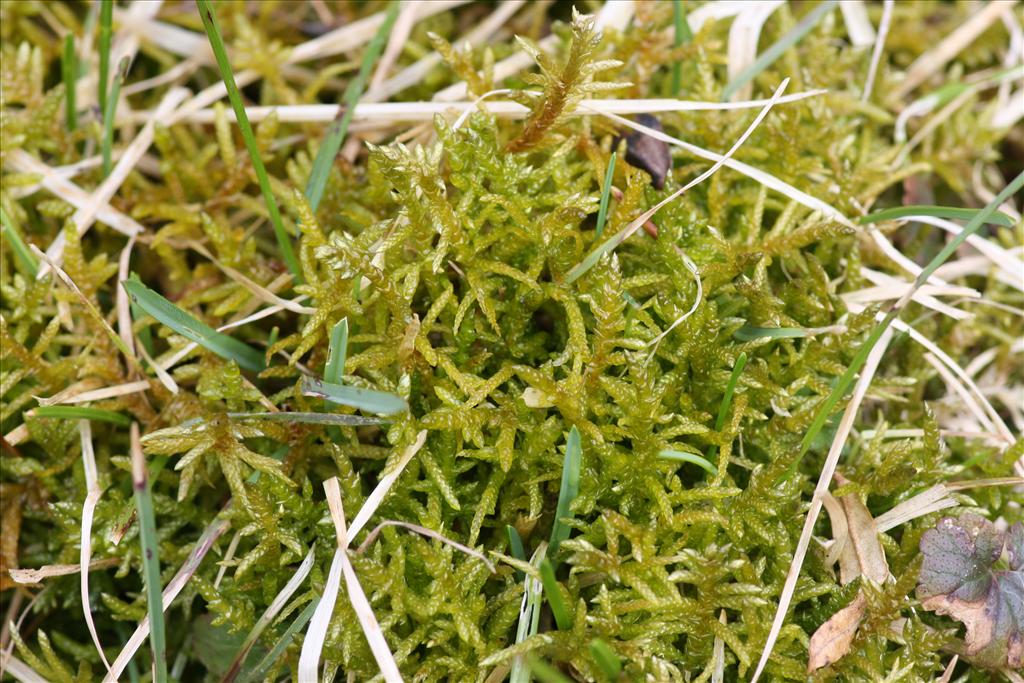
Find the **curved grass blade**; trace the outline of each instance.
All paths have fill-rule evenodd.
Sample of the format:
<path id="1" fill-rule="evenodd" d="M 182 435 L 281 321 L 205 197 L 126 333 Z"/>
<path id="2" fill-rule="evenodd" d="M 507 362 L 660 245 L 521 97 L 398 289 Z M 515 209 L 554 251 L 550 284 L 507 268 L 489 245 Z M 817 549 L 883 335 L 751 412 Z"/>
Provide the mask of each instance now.
<path id="1" fill-rule="evenodd" d="M 554 666 L 540 659 L 534 655 L 530 654 L 526 658 L 530 672 L 542 683 L 572 683 L 570 679 L 563 674 Z"/>
<path id="2" fill-rule="evenodd" d="M 602 188 L 596 227 L 596 236 L 599 237 L 603 234 L 610 197 L 610 193 L 617 157 L 617 152 L 613 151 L 610 157 Z"/>
<path id="3" fill-rule="evenodd" d="M 319 602 L 319 597 L 315 597 L 283 633 L 269 653 L 254 667 L 240 677 L 241 683 L 253 683 L 263 680 L 269 672 L 274 663 L 280 658 L 295 636 L 311 619 Z"/>
<path id="4" fill-rule="evenodd" d="M 324 372 L 324 382 L 341 385 L 346 361 L 349 329 L 347 317 L 341 319 L 331 330 L 328 359 Z"/>
<path id="5" fill-rule="evenodd" d="M 363 92 L 373 64 L 380 54 L 403 3 L 390 2 L 385 18 L 365 50 L 359 72 L 349 83 L 343 96 L 344 103 L 342 117 L 331 124 L 315 159 L 305 193 L 312 211 L 316 211 L 322 198 L 329 174 L 355 112 L 356 105 Z M 208 0 L 200 0 L 205 4 Z"/>
<path id="6" fill-rule="evenodd" d="M 540 562 L 540 572 L 543 588 L 559 630 L 570 630 L 572 625 L 564 599 L 559 590 L 553 567 L 549 559 L 545 558 Z"/>
<path id="7" fill-rule="evenodd" d="M 701 456 L 689 452 L 666 449 L 659 452 L 658 457 L 697 465 L 712 475 L 717 475 L 718 471 L 716 467 L 708 460 Z"/>
<path id="8" fill-rule="evenodd" d="M 862 217 L 858 220 L 862 224 L 869 224 L 915 216 L 927 216 L 952 220 L 971 220 L 982 210 L 978 209 L 924 205 L 908 205 L 906 206 L 894 207 L 881 210 Z M 1014 227 L 1014 222 L 1010 217 L 999 211 L 994 211 L 985 219 L 986 223 L 1009 228 Z"/>
<path id="9" fill-rule="evenodd" d="M 4 209 L 0 206 L 0 233 L 4 236 L 5 240 L 11 247 L 17 260 L 34 281 L 38 274 L 38 263 L 8 215 Z"/>
<path id="10" fill-rule="evenodd" d="M 307 412 L 283 412 L 227 413 L 227 416 L 231 419 L 243 421 L 248 420 L 255 420 L 285 422 L 347 426 L 365 426 L 385 424 L 389 421 L 382 418 L 340 414 Z"/>
<path id="11" fill-rule="evenodd" d="M 290 237 L 284 227 L 276 200 L 272 192 L 268 176 L 260 155 L 256 140 L 237 86 L 215 14 L 210 0 L 197 0 L 199 11 L 239 126 L 253 165 L 268 211 L 282 256 L 285 262 L 297 281 L 301 282 L 301 269 L 293 250 Z"/>
<path id="12" fill-rule="evenodd" d="M 383 415 L 390 415 L 408 411 L 408 405 L 404 399 L 394 394 L 324 382 L 307 376 L 303 378 L 302 390 L 305 395 L 315 396 L 331 402 Z"/>
<path id="13" fill-rule="evenodd" d="M 791 47 L 800 40 L 828 13 L 838 4 L 836 0 L 824 0 L 805 16 L 798 24 L 762 53 L 758 56 L 756 60 L 738 74 L 727 84 L 722 93 L 722 101 L 728 101 L 733 94 L 771 65 Z"/>
<path id="14" fill-rule="evenodd" d="M 143 570 L 148 614 L 150 623 L 150 640 L 153 659 L 155 683 L 166 683 L 167 677 L 165 624 L 164 619 L 162 589 L 160 575 L 159 546 L 156 528 L 154 511 L 147 470 L 140 440 L 138 424 L 132 421 L 130 434 L 133 489 L 138 513 Z"/>
<path id="15" fill-rule="evenodd" d="M 59 419 L 83 419 L 110 423 L 120 426 L 127 427 L 131 425 L 132 421 L 129 417 L 117 412 L 95 408 L 71 406 L 42 406 L 32 410 L 31 415 L 37 417 Z"/>
<path id="16" fill-rule="evenodd" d="M 163 324 L 190 340 L 223 358 L 235 361 L 242 368 L 256 372 L 263 370 L 265 366 L 263 354 L 247 344 L 217 331 L 192 316 L 140 282 L 126 279 L 122 284 L 129 296 L 131 302 Z"/>
<path id="17" fill-rule="evenodd" d="M 76 85 L 78 67 L 75 47 L 74 34 L 69 32 L 64 39 L 61 66 L 63 83 L 65 87 L 65 125 L 70 132 L 77 129 L 77 109 L 75 85 Z"/>
<path id="18" fill-rule="evenodd" d="M 621 660 L 611 647 L 602 639 L 596 638 L 591 641 L 589 648 L 591 655 L 599 667 L 606 676 L 613 681 L 617 681 L 622 669 L 622 665 Z"/>
<path id="19" fill-rule="evenodd" d="M 572 518 L 570 507 L 578 493 L 579 489 L 581 462 L 582 457 L 581 438 L 575 425 L 570 431 L 567 442 L 566 453 L 563 463 L 561 483 L 556 511 L 556 516 L 551 533 L 547 557 L 555 557 L 561 543 L 569 537 L 571 530 L 562 520 Z"/>

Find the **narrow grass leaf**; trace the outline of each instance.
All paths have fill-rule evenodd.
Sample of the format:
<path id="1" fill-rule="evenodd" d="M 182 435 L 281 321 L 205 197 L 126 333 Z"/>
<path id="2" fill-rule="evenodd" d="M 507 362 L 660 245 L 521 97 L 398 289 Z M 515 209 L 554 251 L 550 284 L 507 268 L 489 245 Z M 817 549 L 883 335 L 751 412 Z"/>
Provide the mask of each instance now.
<path id="1" fill-rule="evenodd" d="M 75 47 L 75 37 L 73 33 L 69 32 L 64 39 L 61 65 L 62 79 L 65 89 L 65 125 L 70 132 L 77 129 L 77 120 L 76 85 L 78 68 Z"/>
<path id="2" fill-rule="evenodd" d="M 241 421 L 253 420 L 296 423 L 347 426 L 364 426 L 385 424 L 389 421 L 382 418 L 340 414 L 307 412 L 283 412 L 227 413 L 228 418 Z"/>
<path id="3" fill-rule="evenodd" d="M 572 681 L 552 665 L 531 654 L 527 656 L 527 660 L 530 671 L 537 679 L 543 683 L 572 683 Z"/>
<path id="4" fill-rule="evenodd" d="M 516 529 L 510 525 L 506 525 L 506 530 L 509 541 L 510 552 L 515 559 L 525 562 L 527 561 L 522 540 Z M 516 570 L 516 581 L 523 580 L 524 574 L 522 571 Z"/>
<path id="5" fill-rule="evenodd" d="M 243 683 L 254 683 L 264 680 L 275 662 L 279 659 L 296 635 L 311 619 L 319 603 L 319 599 L 313 599 L 282 634 L 274 646 L 260 662 L 250 670 L 244 673 L 239 680 Z"/>
<path id="6" fill-rule="evenodd" d="M 611 647 L 603 639 L 595 638 L 590 642 L 589 649 L 591 655 L 595 662 L 604 674 L 610 679 L 614 681 L 618 679 L 622 669 L 622 664 L 621 660 Z"/>
<path id="7" fill-rule="evenodd" d="M 554 569 L 549 559 L 545 558 L 541 561 L 540 568 L 541 579 L 545 595 L 550 606 L 559 630 L 568 630 L 573 626 L 564 600 L 559 590 L 559 585 L 555 575 Z"/>
<path id="8" fill-rule="evenodd" d="M 38 262 L 22 238 L 20 233 L 15 227 L 12 221 L 4 209 L 0 206 L 0 225 L 6 243 L 10 245 L 18 262 L 24 271 L 34 279 L 38 276 Z"/>
<path id="9" fill-rule="evenodd" d="M 555 557 L 561 543 L 569 537 L 571 529 L 562 520 L 572 518 L 570 507 L 579 492 L 580 473 L 582 456 L 581 437 L 575 425 L 570 431 L 568 437 L 565 457 L 563 461 L 561 483 L 556 511 L 556 516 L 551 533 L 547 557 Z"/>
<path id="10" fill-rule="evenodd" d="M 343 116 L 331 124 L 315 159 L 305 194 L 312 210 L 316 211 L 322 198 L 329 174 L 355 112 L 356 106 L 362 94 L 374 63 L 380 54 L 403 3 L 390 2 L 385 18 L 364 52 L 359 72 L 349 83 L 343 96 Z M 205 4 L 209 0 L 200 0 Z"/>
<path id="11" fill-rule="evenodd" d="M 98 83 L 98 103 L 100 113 L 105 112 L 106 108 L 109 82 L 109 70 L 111 46 L 113 0 L 101 0 L 100 7 L 100 17 L 98 47 L 99 64 Z"/>
<path id="12" fill-rule="evenodd" d="M 247 344 L 215 330 L 178 307 L 156 292 L 137 281 L 127 280 L 121 283 L 129 295 L 130 300 L 146 313 L 184 337 L 223 358 L 237 362 L 240 367 L 255 372 L 263 370 L 265 366 L 263 354 Z"/>
<path id="13" fill-rule="evenodd" d="M 674 26 L 673 45 L 677 48 L 692 41 L 693 36 L 682 4 L 682 0 L 673 0 L 673 14 Z M 677 60 L 672 63 L 671 97 L 678 97 L 681 89 L 681 63 Z"/>
<path id="14" fill-rule="evenodd" d="M 102 164 L 102 174 L 105 179 L 110 174 L 112 167 L 112 156 L 114 121 L 122 84 L 127 76 L 127 72 L 130 66 L 130 61 L 126 56 L 118 65 L 118 74 L 112 84 L 103 114 L 103 136 L 101 142 Z"/>
<path id="15" fill-rule="evenodd" d="M 610 197 L 610 193 L 617 157 L 617 152 L 613 151 L 610 157 L 603 184 L 598 213 L 595 233 L 596 237 L 600 237 L 603 233 L 606 220 Z"/>
<path id="16" fill-rule="evenodd" d="M 733 94 L 765 70 L 816 26 L 818 22 L 838 4 L 838 0 L 824 0 L 811 11 L 794 27 L 771 46 L 758 56 L 756 60 L 734 77 L 725 87 L 722 94 L 722 102 L 730 99 Z"/>
<path id="17" fill-rule="evenodd" d="M 664 449 L 659 452 L 658 456 L 662 458 L 681 462 L 685 462 L 699 466 L 713 476 L 718 474 L 717 469 L 710 461 L 699 455 L 683 451 Z"/>
<path id="18" fill-rule="evenodd" d="M 862 224 L 870 224 L 915 216 L 926 216 L 951 220 L 971 220 L 983 209 L 976 209 L 927 205 L 908 205 L 906 206 L 894 207 L 881 210 L 862 217 L 858 220 Z M 1008 228 L 1014 227 L 1014 220 L 1000 211 L 994 211 L 985 219 L 986 223 Z"/>
<path id="19" fill-rule="evenodd" d="M 383 415 L 391 415 L 407 411 L 409 406 L 404 399 L 399 396 L 390 393 L 342 385 L 329 383 L 306 376 L 302 383 L 302 390 L 305 395 L 315 396 L 331 402 Z"/>
<path id="20" fill-rule="evenodd" d="M 89 407 L 67 406 L 42 406 L 36 408 L 31 412 L 32 416 L 44 418 L 89 420 L 109 423 L 124 427 L 129 427 L 132 421 L 128 416 L 112 411 Z"/>
<path id="21" fill-rule="evenodd" d="M 164 620 L 160 573 L 159 547 L 152 496 L 150 491 L 148 475 L 140 439 L 138 424 L 132 421 L 130 433 L 132 479 L 140 529 L 140 539 L 147 608 L 151 629 L 150 639 L 154 670 L 154 680 L 158 683 L 166 683 L 167 676 L 165 624 Z"/>
<path id="22" fill-rule="evenodd" d="M 720 404 L 719 411 L 716 420 L 716 431 L 720 431 L 723 429 L 739 378 L 747 362 L 747 356 L 745 352 L 741 352 L 736 361 L 727 386 L 726 391 Z"/>
<path id="23" fill-rule="evenodd" d="M 285 230 L 277 203 L 272 191 L 267 173 L 261 158 L 254 133 L 250 124 L 241 95 L 235 82 L 233 73 L 213 7 L 210 0 L 197 0 L 199 12 L 237 120 L 248 151 L 265 201 L 281 254 L 287 266 L 297 280 L 301 282 L 301 269 L 293 250 L 290 237 Z"/>
<path id="24" fill-rule="evenodd" d="M 342 319 L 331 329 L 328 360 L 324 372 L 324 382 L 340 385 L 343 383 L 343 376 L 347 353 L 347 348 L 349 329 L 347 317 Z"/>

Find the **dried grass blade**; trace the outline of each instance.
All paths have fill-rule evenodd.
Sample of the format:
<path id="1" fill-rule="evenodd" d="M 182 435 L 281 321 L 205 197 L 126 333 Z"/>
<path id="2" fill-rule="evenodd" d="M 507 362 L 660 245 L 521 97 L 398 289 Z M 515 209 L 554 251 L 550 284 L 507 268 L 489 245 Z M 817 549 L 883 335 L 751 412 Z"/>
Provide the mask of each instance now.
<path id="1" fill-rule="evenodd" d="M 376 511 L 390 489 L 401 474 L 407 464 L 423 446 L 427 437 L 427 430 L 421 430 L 417 435 L 413 443 L 408 446 L 393 469 L 386 472 L 381 478 L 378 484 L 367 498 L 354 519 L 348 529 L 348 539 L 354 539 Z"/>
<path id="2" fill-rule="evenodd" d="M 279 659 L 294 637 L 311 619 L 318 605 L 318 600 L 313 600 L 288 627 L 281 636 L 270 651 L 255 667 L 243 674 L 241 679 L 242 683 L 253 683 L 263 680 L 275 662 Z"/>
<path id="3" fill-rule="evenodd" d="M 91 609 L 89 597 L 89 570 L 92 552 L 91 543 L 92 523 L 95 510 L 101 496 L 101 490 L 99 486 L 90 422 L 83 418 L 79 423 L 79 428 L 87 495 L 83 504 L 80 538 L 80 593 L 83 612 L 90 635 L 102 662 L 108 673 L 110 668 L 97 633 Z"/>
<path id="4" fill-rule="evenodd" d="M 482 553 L 424 526 L 396 520 L 386 520 L 381 522 L 369 532 L 366 538 L 354 552 L 361 555 L 374 541 L 385 526 L 396 526 L 407 529 L 423 536 L 437 540 L 483 562 L 493 574 L 496 570 L 494 564 Z"/>
<path id="5" fill-rule="evenodd" d="M 869 69 L 861 99 L 864 103 L 870 100 L 885 43 L 890 26 L 893 9 L 895 4 L 894 0 L 883 0 L 883 10 L 877 34 L 875 38 Z"/>

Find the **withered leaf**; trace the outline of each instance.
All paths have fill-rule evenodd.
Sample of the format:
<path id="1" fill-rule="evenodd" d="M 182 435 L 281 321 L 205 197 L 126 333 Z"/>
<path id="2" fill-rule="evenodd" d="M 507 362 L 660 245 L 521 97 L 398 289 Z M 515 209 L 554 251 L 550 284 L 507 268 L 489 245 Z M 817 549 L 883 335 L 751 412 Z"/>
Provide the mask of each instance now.
<path id="1" fill-rule="evenodd" d="M 668 146 L 664 141 L 656 139 L 640 131 L 633 131 L 625 137 L 627 145 L 626 159 L 628 163 L 649 173 L 651 177 L 651 185 L 658 190 L 662 189 L 671 166 L 671 153 Z M 638 123 L 661 132 L 663 130 L 659 120 L 650 114 L 641 114 L 636 117 Z"/>
<path id="2" fill-rule="evenodd" d="M 925 609 L 950 616 L 964 623 L 966 630 L 963 653 L 973 664 L 986 667 L 1015 669 L 1024 665 L 1024 528 L 1018 522 L 1005 534 L 984 518 L 969 514 L 958 518 L 945 518 L 921 537 L 920 548 L 924 556 L 917 593 Z M 997 570 L 995 566 L 1006 544 L 1011 565 L 1008 570 Z"/>
<path id="3" fill-rule="evenodd" d="M 839 610 L 815 631 L 809 642 L 808 672 L 812 672 L 820 668 L 833 663 L 848 653 L 854 637 L 864 616 L 866 605 L 866 599 L 862 593 L 858 592 L 857 597 L 847 606 Z"/>

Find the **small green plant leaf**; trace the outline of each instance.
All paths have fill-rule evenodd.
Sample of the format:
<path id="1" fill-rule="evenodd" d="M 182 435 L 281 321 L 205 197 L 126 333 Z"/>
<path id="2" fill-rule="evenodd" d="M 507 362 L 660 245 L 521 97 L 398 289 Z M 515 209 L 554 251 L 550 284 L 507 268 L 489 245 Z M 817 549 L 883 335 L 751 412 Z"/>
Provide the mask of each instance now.
<path id="1" fill-rule="evenodd" d="M 98 87 L 98 106 L 101 114 L 106 111 L 108 95 L 110 54 L 111 50 L 113 0 L 101 0 L 100 7 L 100 18 L 98 44 L 99 68 L 97 87 Z"/>
<path id="2" fill-rule="evenodd" d="M 972 220 L 982 209 L 977 209 L 923 205 L 906 205 L 908 206 L 893 207 L 881 210 L 862 217 L 858 220 L 862 224 L 871 224 L 884 221 L 896 220 L 907 217 L 916 216 L 926 216 L 954 220 Z M 1010 217 L 999 211 L 994 211 L 987 215 L 985 222 L 1003 227 L 1012 228 L 1015 224 Z"/>
<path id="3" fill-rule="evenodd" d="M 70 132 L 77 129 L 77 116 L 76 87 L 78 66 L 75 49 L 75 38 L 74 33 L 69 32 L 64 39 L 61 67 L 63 84 L 65 88 L 65 125 Z"/>
<path id="4" fill-rule="evenodd" d="M 540 571 L 543 588 L 559 630 L 570 630 L 572 623 L 564 600 L 559 589 L 559 585 L 554 573 L 554 569 L 549 559 L 545 558 L 541 561 Z"/>
<path id="5" fill-rule="evenodd" d="M 1024 525 L 1017 521 L 1006 534 L 984 518 L 970 513 L 957 518 L 944 518 L 921 536 L 920 548 L 924 558 L 920 573 L 917 593 L 923 608 L 954 617 L 967 627 L 963 652 L 973 664 L 990 668 L 1006 668 L 1018 671 L 1024 664 L 1024 567 L 1022 555 L 1024 548 Z M 1009 546 L 1010 570 L 995 570 L 1004 546 Z"/>
<path id="6" fill-rule="evenodd" d="M 108 176 L 112 168 L 112 154 L 114 127 L 114 123 L 121 87 L 126 77 L 130 64 L 129 57 L 124 57 L 118 67 L 118 73 L 112 84 L 103 114 L 103 136 L 101 142 L 102 163 L 103 177 Z"/>
<path id="7" fill-rule="evenodd" d="M 717 475 L 718 471 L 714 465 L 702 456 L 683 451 L 665 449 L 658 453 L 659 457 L 666 459 L 690 463 L 700 467 L 712 475 Z"/>
<path id="8" fill-rule="evenodd" d="M 346 358 L 349 329 L 347 318 L 343 318 L 331 329 L 328 359 L 324 372 L 324 378 L 325 382 L 339 385 L 343 383 L 343 375 Z"/>
<path id="9" fill-rule="evenodd" d="M 131 440 L 131 458 L 133 487 L 139 523 L 142 565 L 146 596 L 146 601 L 150 624 L 150 643 L 153 656 L 154 680 L 158 683 L 166 683 L 168 674 L 166 660 L 166 640 L 159 553 L 159 539 L 157 533 L 152 495 L 150 489 L 149 476 L 139 436 L 138 424 L 132 421 L 130 434 Z"/>
<path id="10" fill-rule="evenodd" d="M 265 369 L 263 354 L 247 344 L 215 330 L 195 318 L 140 282 L 130 280 L 126 280 L 121 283 L 129 295 L 130 301 L 157 320 L 181 335 L 223 358 L 237 362 L 240 367 L 257 372 Z"/>
<path id="11" fill-rule="evenodd" d="M 561 543 L 569 537 L 571 529 L 563 520 L 572 518 L 570 507 L 577 495 L 579 490 L 581 462 L 582 457 L 581 438 L 578 429 L 573 425 L 569 433 L 563 467 L 555 520 L 552 528 L 547 556 L 551 558 L 555 557 Z"/>
<path id="12" fill-rule="evenodd" d="M 304 394 L 321 398 L 331 402 L 383 415 L 391 415 L 407 411 L 409 406 L 404 399 L 399 396 L 390 393 L 330 383 L 304 376 L 302 388 Z"/>
<path id="13" fill-rule="evenodd" d="M 4 209 L 0 206 L 0 224 L 4 241 L 10 245 L 19 264 L 33 279 L 37 277 L 38 271 L 38 263 L 35 257 L 22 238 L 20 233 L 15 227 L 9 216 Z"/>
<path id="14" fill-rule="evenodd" d="M 128 427 L 131 423 L 131 419 L 123 414 L 112 411 L 89 407 L 71 406 L 41 406 L 31 411 L 34 416 L 42 418 L 65 419 L 84 419 L 109 423 L 124 427 Z"/>
<path id="15" fill-rule="evenodd" d="M 264 657 L 250 670 L 242 674 L 239 679 L 243 683 L 253 683 L 263 680 L 277 660 L 281 657 L 285 650 L 291 643 L 297 633 L 301 631 L 313 616 L 319 601 L 319 596 L 315 594 L 311 601 L 282 634 L 269 653 Z"/>
<path id="16" fill-rule="evenodd" d="M 530 672 L 542 683 L 573 683 L 570 679 L 563 674 L 554 666 L 540 659 L 535 655 L 527 655 L 527 660 Z"/>
<path id="17" fill-rule="evenodd" d="M 611 680 L 617 680 L 622 670 L 622 665 L 621 660 L 608 643 L 601 639 L 595 638 L 590 642 L 589 649 L 592 657 L 604 674 Z"/>
<path id="18" fill-rule="evenodd" d="M 693 37 L 692 32 L 687 19 L 686 13 L 681 0 L 673 0 L 673 20 L 674 24 L 673 45 L 677 48 L 692 41 Z M 678 60 L 674 60 L 672 66 L 671 92 L 670 97 L 678 97 L 680 92 L 681 84 L 681 64 Z"/>

